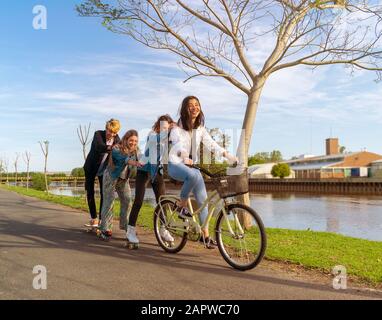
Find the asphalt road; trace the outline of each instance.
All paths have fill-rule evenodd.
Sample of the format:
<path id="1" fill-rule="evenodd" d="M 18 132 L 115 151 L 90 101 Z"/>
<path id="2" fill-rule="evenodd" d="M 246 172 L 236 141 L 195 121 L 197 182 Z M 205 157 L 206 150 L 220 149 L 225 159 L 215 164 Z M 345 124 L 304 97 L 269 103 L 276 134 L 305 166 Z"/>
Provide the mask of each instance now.
<path id="1" fill-rule="evenodd" d="M 84 232 L 83 224 L 89 220 L 86 213 L 5 191 L 0 189 L 0 299 L 252 299 L 382 299 L 381 293 L 361 290 L 333 290 L 330 278 L 318 278 L 311 274 L 289 272 L 268 261 L 264 261 L 256 269 L 245 272 L 236 271 L 227 265 L 216 250 L 207 250 L 194 243 L 188 243 L 181 253 L 174 255 L 165 253 L 157 244 L 152 232 L 140 230 L 141 245 L 139 250 L 129 250 L 124 247 L 124 234 L 116 230 L 114 239 L 109 242 L 103 242 L 94 235 Z M 32 283 L 35 276 L 32 272 L 35 265 L 44 265 L 47 270 L 47 290 L 37 290 L 33 288 Z"/>

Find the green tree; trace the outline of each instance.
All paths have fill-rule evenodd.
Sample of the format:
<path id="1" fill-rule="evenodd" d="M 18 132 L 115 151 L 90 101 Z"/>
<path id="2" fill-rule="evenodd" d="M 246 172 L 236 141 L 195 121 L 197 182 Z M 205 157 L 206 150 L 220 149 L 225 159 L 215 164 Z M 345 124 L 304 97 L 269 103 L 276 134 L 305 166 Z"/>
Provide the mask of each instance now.
<path id="1" fill-rule="evenodd" d="M 273 162 L 278 162 L 283 160 L 281 152 L 278 150 L 274 150 L 271 152 L 260 152 L 253 155 L 248 158 L 248 166 L 254 165 L 257 164 L 261 164 Z"/>
<path id="2" fill-rule="evenodd" d="M 278 177 L 282 179 L 285 177 L 289 176 L 291 172 L 290 169 L 289 165 L 285 163 L 278 163 L 273 166 L 272 169 L 271 173 L 273 177 Z"/>
<path id="3" fill-rule="evenodd" d="M 278 150 L 273 150 L 270 154 L 270 162 L 279 162 L 283 160 L 281 152 Z"/>
<path id="4" fill-rule="evenodd" d="M 248 160 L 248 166 L 256 165 L 257 164 L 262 164 L 266 163 L 266 159 L 258 153 L 256 153 L 256 154 L 249 157 Z"/>
<path id="5" fill-rule="evenodd" d="M 71 176 L 78 177 L 84 177 L 85 175 L 84 168 L 82 167 L 78 167 L 80 168 L 74 168 L 71 172 Z"/>
<path id="6" fill-rule="evenodd" d="M 49 173 L 49 177 L 54 178 L 66 177 L 67 175 L 66 173 L 62 172 L 58 172 L 50 174 Z"/>

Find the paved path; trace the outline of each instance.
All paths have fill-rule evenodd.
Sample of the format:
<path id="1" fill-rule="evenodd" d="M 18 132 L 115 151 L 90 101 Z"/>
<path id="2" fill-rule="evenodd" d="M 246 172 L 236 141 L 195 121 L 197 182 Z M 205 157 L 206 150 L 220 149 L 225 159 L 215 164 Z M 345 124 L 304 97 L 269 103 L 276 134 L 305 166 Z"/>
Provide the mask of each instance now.
<path id="1" fill-rule="evenodd" d="M 337 291 L 331 288 L 331 278 L 322 280 L 303 273 L 299 274 L 285 271 L 274 263 L 265 261 L 256 269 L 245 272 L 236 271 L 229 267 L 219 255 L 217 250 L 207 250 L 196 244 L 188 244 L 183 251 L 175 255 L 167 254 L 158 246 L 152 233 L 140 230 L 141 248 L 133 251 L 124 248 L 124 235 L 119 231 L 111 242 L 106 243 L 85 232 L 82 227 L 88 218 L 85 213 L 2 190 L 0 188 L 0 299 L 359 299 L 382 298 L 382 294 L 355 290 Z M 48 290 L 35 290 L 32 286 L 33 277 L 32 270 L 35 265 L 44 265 L 48 271 Z"/>

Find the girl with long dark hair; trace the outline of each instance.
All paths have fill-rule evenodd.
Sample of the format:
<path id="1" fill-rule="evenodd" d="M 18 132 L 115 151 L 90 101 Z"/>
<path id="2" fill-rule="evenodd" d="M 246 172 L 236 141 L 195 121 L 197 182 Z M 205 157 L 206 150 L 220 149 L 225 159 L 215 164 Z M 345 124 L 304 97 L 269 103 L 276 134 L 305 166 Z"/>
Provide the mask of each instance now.
<path id="1" fill-rule="evenodd" d="M 163 177 L 163 164 L 168 162 L 164 158 L 165 154 L 167 154 L 168 136 L 169 130 L 174 126 L 174 122 L 170 116 L 166 114 L 159 117 L 152 127 L 152 129 L 148 135 L 144 153 L 139 161 L 144 165 L 138 168 L 135 184 L 135 198 L 129 218 L 127 236 L 128 244 L 132 244 L 133 248 L 138 248 L 139 240 L 136 235 L 135 227 L 140 209 L 141 209 L 145 193 L 147 182 L 150 180 L 151 185 L 155 194 L 157 204 L 160 196 L 165 194 L 165 185 Z M 162 237 L 165 241 L 172 242 L 174 240 L 169 231 L 163 227 L 160 231 Z"/>
<path id="2" fill-rule="evenodd" d="M 181 190 L 179 203 L 177 205 L 180 217 L 185 218 L 193 217 L 187 208 L 187 200 L 192 192 L 194 195 L 197 203 L 200 207 L 207 198 L 207 194 L 205 184 L 202 176 L 199 170 L 186 166 L 198 161 L 198 152 L 201 141 L 211 151 L 215 152 L 218 156 L 222 155 L 232 163 L 237 161 L 237 158 L 230 154 L 213 140 L 204 126 L 204 115 L 198 98 L 194 96 L 188 96 L 182 100 L 180 111 L 180 118 L 178 122 L 178 126 L 171 130 L 170 139 L 172 146 L 169 155 L 168 173 L 173 179 L 184 182 Z M 216 242 L 209 237 L 208 226 L 202 230 L 203 234 L 203 239 L 207 248 L 211 249 L 216 246 Z M 200 214 L 201 225 L 206 220 L 209 208 L 205 207 Z"/>

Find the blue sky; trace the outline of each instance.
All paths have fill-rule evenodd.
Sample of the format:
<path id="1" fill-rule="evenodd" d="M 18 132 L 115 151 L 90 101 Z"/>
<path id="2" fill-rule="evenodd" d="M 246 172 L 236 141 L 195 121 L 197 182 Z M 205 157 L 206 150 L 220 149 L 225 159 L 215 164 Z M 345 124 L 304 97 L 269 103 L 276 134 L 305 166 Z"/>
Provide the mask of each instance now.
<path id="1" fill-rule="evenodd" d="M 206 117 L 206 124 L 208 128 L 218 127 L 224 129 L 240 128 L 244 114 L 246 102 L 245 95 L 222 79 L 197 78 L 187 83 L 182 83 L 186 76 L 178 66 L 176 56 L 142 47 L 125 36 L 114 34 L 106 30 L 96 18 L 79 18 L 73 7 L 81 1 L 28 0 L 20 1 L 2 0 L 3 10 L 0 22 L 0 158 L 8 159 L 10 172 L 16 153 L 32 152 L 31 170 L 43 171 L 43 156 L 37 141 L 50 140 L 50 151 L 48 169 L 52 171 L 68 171 L 83 164 L 81 148 L 76 132 L 77 125 L 91 123 L 91 131 L 103 129 L 105 121 L 112 117 L 120 119 L 122 126 L 121 133 L 133 127 L 145 133 L 159 114 L 168 113 L 175 117 L 183 97 L 192 93 L 200 98 Z M 382 83 L 374 83 L 374 73 L 358 72 L 351 76 L 342 66 L 320 68 L 313 72 L 305 67 L 284 70 L 271 76 L 263 92 L 253 135 L 250 153 L 278 150 L 287 158 L 306 153 L 319 155 L 324 153 L 324 140 L 331 135 L 340 139 L 340 144 L 346 146 L 348 151 L 359 151 L 365 148 L 369 151 L 382 154 L 381 138 L 382 132 Z M 45 5 L 48 11 L 48 30 L 34 30 L 32 26 L 32 10 L 35 5 Z M 25 164 L 20 159 L 19 170 L 25 170 Z"/>

